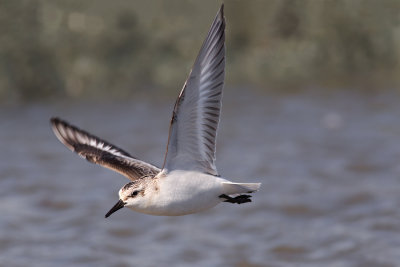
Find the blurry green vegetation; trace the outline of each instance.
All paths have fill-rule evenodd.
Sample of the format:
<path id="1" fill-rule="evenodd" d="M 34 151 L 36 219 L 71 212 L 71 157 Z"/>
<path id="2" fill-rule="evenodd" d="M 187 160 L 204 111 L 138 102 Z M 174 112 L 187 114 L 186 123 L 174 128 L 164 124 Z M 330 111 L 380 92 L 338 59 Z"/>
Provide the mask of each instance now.
<path id="1" fill-rule="evenodd" d="M 56 96 L 79 97 L 125 97 L 140 91 L 175 92 L 182 86 L 219 6 L 217 1 L 126 1 L 28 0 L 0 0 L 0 100 L 26 100 Z M 357 88 L 361 90 L 381 90 L 391 87 L 399 87 L 400 80 L 400 0 L 304 0 L 228 1 L 224 2 L 227 22 L 227 83 L 234 86 L 248 85 L 267 90 L 284 90 L 310 87 Z"/>

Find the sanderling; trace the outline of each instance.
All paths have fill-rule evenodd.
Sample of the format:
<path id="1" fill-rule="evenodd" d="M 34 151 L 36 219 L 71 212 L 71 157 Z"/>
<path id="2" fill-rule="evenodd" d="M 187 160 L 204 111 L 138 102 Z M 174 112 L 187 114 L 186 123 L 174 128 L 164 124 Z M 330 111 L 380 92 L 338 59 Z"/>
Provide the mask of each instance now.
<path id="1" fill-rule="evenodd" d="M 220 113 L 225 64 L 225 23 L 222 5 L 212 25 L 196 59 L 188 78 L 176 101 L 170 125 L 167 148 L 162 169 L 148 163 L 138 160 L 123 150 L 58 118 L 51 118 L 52 128 L 56 136 L 65 146 L 90 162 L 95 163 L 120 173 L 131 180 L 119 190 L 119 200 L 104 217 L 108 216 L 125 206 L 135 211 L 153 215 L 173 216 L 190 214 L 211 208 L 222 202 L 242 204 L 251 201 L 249 193 L 257 191 L 261 183 L 235 183 L 219 176 L 215 164 L 216 135 Z"/>

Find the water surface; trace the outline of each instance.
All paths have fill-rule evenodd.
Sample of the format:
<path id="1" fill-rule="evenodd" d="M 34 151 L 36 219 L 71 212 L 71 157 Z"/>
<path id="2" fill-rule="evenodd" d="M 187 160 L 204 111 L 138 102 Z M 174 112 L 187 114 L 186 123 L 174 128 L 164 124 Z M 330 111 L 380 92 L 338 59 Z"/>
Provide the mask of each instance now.
<path id="1" fill-rule="evenodd" d="M 119 188 L 128 181 L 124 177 L 83 160 L 66 149 L 53 135 L 49 126 L 49 117 L 57 115 L 147 161 L 160 166 L 163 160 L 169 121 L 174 99 L 135 99 L 122 103 L 86 103 L 64 102 L 0 108 L 0 214 L 0 266 L 311 266 L 398 266 L 400 259 L 400 97 L 394 94 L 365 96 L 355 93 L 332 93 L 325 95 L 316 92 L 290 95 L 261 95 L 254 92 L 248 95 L 226 88 L 218 141 L 217 166 L 221 175 L 234 181 L 263 183 L 260 191 L 253 196 L 253 203 L 242 205 L 223 204 L 203 213 L 179 217 L 161 217 L 139 214 L 124 208 L 105 220 L 104 215 L 116 201 Z"/>

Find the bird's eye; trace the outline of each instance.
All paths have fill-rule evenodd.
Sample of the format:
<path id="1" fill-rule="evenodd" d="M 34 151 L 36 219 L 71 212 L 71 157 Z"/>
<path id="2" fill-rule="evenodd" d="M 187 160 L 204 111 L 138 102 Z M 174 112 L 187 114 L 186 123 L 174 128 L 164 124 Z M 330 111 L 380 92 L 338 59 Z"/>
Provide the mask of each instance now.
<path id="1" fill-rule="evenodd" d="M 132 197 L 136 196 L 139 192 L 140 191 L 135 191 L 133 192 L 132 192 L 130 196 Z"/>

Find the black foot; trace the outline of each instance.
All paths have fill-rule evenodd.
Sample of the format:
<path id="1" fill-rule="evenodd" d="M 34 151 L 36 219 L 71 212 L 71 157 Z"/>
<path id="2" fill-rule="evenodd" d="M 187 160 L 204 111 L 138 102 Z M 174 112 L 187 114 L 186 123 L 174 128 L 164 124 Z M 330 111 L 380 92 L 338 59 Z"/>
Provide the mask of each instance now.
<path id="1" fill-rule="evenodd" d="M 218 197 L 220 198 L 225 198 L 224 202 L 240 204 L 244 203 L 251 202 L 251 199 L 249 199 L 253 196 L 249 195 L 240 195 L 233 198 L 227 195 L 223 194 Z"/>

